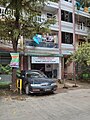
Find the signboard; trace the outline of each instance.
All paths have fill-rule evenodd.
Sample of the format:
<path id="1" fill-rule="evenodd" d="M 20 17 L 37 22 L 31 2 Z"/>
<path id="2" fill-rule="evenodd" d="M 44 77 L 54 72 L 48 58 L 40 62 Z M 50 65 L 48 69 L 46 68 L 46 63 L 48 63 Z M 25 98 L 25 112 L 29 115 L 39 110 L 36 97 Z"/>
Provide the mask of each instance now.
<path id="1" fill-rule="evenodd" d="M 10 64 L 11 67 L 19 68 L 19 53 L 10 53 L 10 54 L 12 58 Z"/>
<path id="2" fill-rule="evenodd" d="M 33 38 L 34 42 L 35 41 L 38 45 L 41 40 L 42 42 L 42 35 L 36 34 Z"/>
<path id="3" fill-rule="evenodd" d="M 32 57 L 32 63 L 59 63 L 59 57 Z"/>

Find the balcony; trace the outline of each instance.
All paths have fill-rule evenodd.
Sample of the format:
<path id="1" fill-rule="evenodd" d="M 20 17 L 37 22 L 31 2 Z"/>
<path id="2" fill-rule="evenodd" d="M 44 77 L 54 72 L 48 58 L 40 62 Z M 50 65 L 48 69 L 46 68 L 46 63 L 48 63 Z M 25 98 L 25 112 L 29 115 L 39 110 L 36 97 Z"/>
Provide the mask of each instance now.
<path id="1" fill-rule="evenodd" d="M 49 29 L 50 28 L 52 30 L 59 31 L 59 27 L 58 22 L 57 23 L 50 25 Z"/>
<path id="2" fill-rule="evenodd" d="M 4 7 L 0 7 L 0 16 L 5 13 L 5 8 Z"/>
<path id="3" fill-rule="evenodd" d="M 89 28 L 87 27 L 82 24 L 75 24 L 75 33 L 80 35 L 84 35 L 87 36 Z"/>
<path id="4" fill-rule="evenodd" d="M 55 12 L 58 8 L 59 10 L 59 6 L 58 2 L 52 2 L 51 0 L 47 2 L 45 2 L 44 10 L 51 12 Z"/>
<path id="5" fill-rule="evenodd" d="M 25 45 L 26 46 L 31 47 L 31 46 L 35 47 L 39 47 L 43 48 L 41 47 L 46 48 L 58 48 L 58 32 L 53 32 L 52 30 L 52 33 L 48 34 L 50 33 L 42 34 L 40 39 L 37 39 L 38 43 L 36 41 L 35 43 L 36 39 L 35 41 L 32 39 L 25 39 L 24 43 Z"/>
<path id="6" fill-rule="evenodd" d="M 74 48 L 73 44 L 66 44 L 62 43 L 61 46 L 62 49 L 74 49 Z"/>
<path id="7" fill-rule="evenodd" d="M 29 47 L 33 46 L 31 47 L 37 47 L 50 48 L 58 48 L 58 43 L 50 42 L 41 42 L 38 44 L 37 44 L 33 41 L 27 41 L 26 39 L 25 44 L 25 46 Z"/>
<path id="8" fill-rule="evenodd" d="M 73 23 L 62 21 L 61 22 L 61 31 L 73 33 Z"/>
<path id="9" fill-rule="evenodd" d="M 85 17 L 90 18 L 90 6 L 88 7 L 82 6 L 84 7 L 80 6 L 79 10 L 77 9 L 76 0 L 75 2 L 75 14 L 80 15 Z M 87 0 L 87 1 L 88 1 L 89 0 Z"/>
<path id="10" fill-rule="evenodd" d="M 73 12 L 73 7 L 72 0 L 61 0 L 61 9 L 71 12 Z"/>
<path id="11" fill-rule="evenodd" d="M 75 8 L 75 14 L 80 15 L 85 17 L 90 18 L 90 13 L 89 12 L 85 12 L 83 9 L 77 10 L 77 8 Z"/>
<path id="12" fill-rule="evenodd" d="M 0 44 L 1 46 L 4 45 L 8 46 L 12 46 L 12 41 L 8 40 L 0 40 Z"/>
<path id="13" fill-rule="evenodd" d="M 62 42 L 61 47 L 61 51 L 63 55 L 70 55 L 74 52 L 74 48 L 73 44 L 63 44 Z"/>
<path id="14" fill-rule="evenodd" d="M 56 18 L 56 23 L 55 24 L 51 24 L 49 28 L 52 30 L 59 31 L 59 26 L 57 18 L 57 15 L 52 16 L 55 18 Z M 34 20 L 39 23 L 45 23 L 43 22 L 47 21 L 48 17 L 47 19 L 47 16 L 42 17 L 44 16 L 37 16 L 32 20 Z"/>
<path id="15" fill-rule="evenodd" d="M 73 3 L 72 2 L 72 0 L 61 0 L 61 2 Z"/>
<path id="16" fill-rule="evenodd" d="M 13 11 L 9 9 L 6 11 L 4 10 L 7 8 L 3 7 L 0 7 L 0 19 L 4 19 L 4 18 L 9 16 L 10 17 L 14 18 L 14 11 Z M 12 15 L 12 16 L 11 17 L 11 15 Z"/>

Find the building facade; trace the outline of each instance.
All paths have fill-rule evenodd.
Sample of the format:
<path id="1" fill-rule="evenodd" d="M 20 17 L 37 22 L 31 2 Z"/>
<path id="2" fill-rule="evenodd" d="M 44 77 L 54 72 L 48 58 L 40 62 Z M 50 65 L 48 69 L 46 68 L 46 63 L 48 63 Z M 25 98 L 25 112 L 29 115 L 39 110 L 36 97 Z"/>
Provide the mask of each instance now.
<path id="1" fill-rule="evenodd" d="M 44 72 L 50 77 L 61 79 L 63 78 L 65 74 L 72 74 L 75 72 L 74 69 L 74 64 L 72 63 L 68 66 L 67 67 L 66 62 L 67 60 L 74 51 L 78 49 L 78 45 L 85 41 L 88 34 L 89 27 L 88 26 L 88 22 L 90 19 L 90 14 L 89 7 L 87 11 L 85 8 L 80 8 L 80 10 L 77 9 L 76 2 L 75 0 L 61 0 L 57 2 L 52 2 L 52 0 L 47 2 L 46 2 L 44 6 L 44 10 L 42 11 L 40 16 L 37 16 L 37 22 L 41 22 L 45 19 L 52 18 L 53 16 L 56 20 L 56 23 L 51 25 L 50 28 L 51 32 L 46 34 L 42 33 L 44 34 L 42 35 L 44 39 L 37 44 L 32 40 L 24 39 L 24 50 L 20 52 L 20 68 L 23 69 L 38 69 L 43 71 Z M 0 14 L 2 14 L 3 8 L 0 8 Z"/>

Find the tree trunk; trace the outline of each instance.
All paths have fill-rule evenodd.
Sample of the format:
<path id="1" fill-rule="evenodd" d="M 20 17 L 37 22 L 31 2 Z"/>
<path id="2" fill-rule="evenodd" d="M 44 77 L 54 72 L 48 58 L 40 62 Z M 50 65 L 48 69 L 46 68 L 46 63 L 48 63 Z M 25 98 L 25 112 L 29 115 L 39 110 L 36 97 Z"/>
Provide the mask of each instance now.
<path id="1" fill-rule="evenodd" d="M 16 75 L 16 68 L 13 67 L 12 70 L 12 81 L 11 90 L 15 92 L 16 90 L 16 78 L 17 80 Z"/>
<path id="2" fill-rule="evenodd" d="M 12 70 L 12 81 L 11 90 L 15 92 L 16 90 L 16 81 L 17 77 L 16 76 L 16 72 L 17 72 L 15 67 L 13 67 Z M 17 40 L 13 40 L 12 43 L 14 52 L 16 53 L 17 51 L 17 42 L 18 44 Z"/>
<path id="3" fill-rule="evenodd" d="M 15 38 L 12 42 L 14 52 L 17 52 L 17 48 L 18 40 L 15 40 Z"/>
<path id="4" fill-rule="evenodd" d="M 14 91 L 16 91 L 16 81 L 17 77 L 16 76 L 16 72 L 17 72 L 15 67 L 13 67 L 12 70 L 12 85 L 11 89 Z M 18 9 L 16 7 L 16 10 L 15 19 L 16 17 L 15 21 L 15 25 L 16 29 L 20 30 L 19 17 L 20 15 Z M 17 50 L 17 47 L 18 43 L 19 33 L 17 38 L 12 38 L 12 41 L 13 49 L 16 54 Z"/>

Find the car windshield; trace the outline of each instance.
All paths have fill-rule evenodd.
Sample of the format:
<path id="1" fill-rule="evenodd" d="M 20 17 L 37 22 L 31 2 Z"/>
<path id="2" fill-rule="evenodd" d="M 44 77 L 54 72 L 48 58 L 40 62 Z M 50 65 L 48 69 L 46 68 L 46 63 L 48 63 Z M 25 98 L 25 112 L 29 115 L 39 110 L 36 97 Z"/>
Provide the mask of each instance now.
<path id="1" fill-rule="evenodd" d="M 40 78 L 45 77 L 46 78 L 47 77 L 44 73 L 40 72 L 29 72 L 31 73 L 27 73 L 27 77 L 30 78 L 30 77 L 33 78 Z"/>

